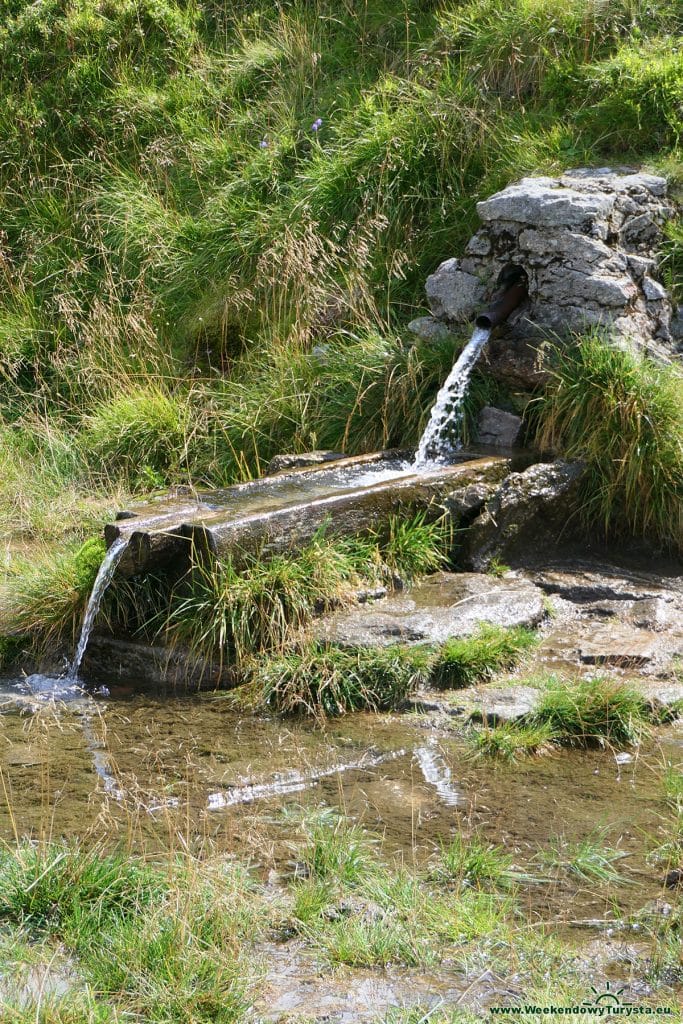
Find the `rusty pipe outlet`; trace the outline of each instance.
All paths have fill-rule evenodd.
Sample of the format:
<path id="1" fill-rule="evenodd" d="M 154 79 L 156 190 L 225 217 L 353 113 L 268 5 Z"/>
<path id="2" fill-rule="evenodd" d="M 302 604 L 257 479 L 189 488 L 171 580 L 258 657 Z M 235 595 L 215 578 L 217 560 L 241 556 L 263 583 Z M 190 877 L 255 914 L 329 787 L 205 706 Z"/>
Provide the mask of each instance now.
<path id="1" fill-rule="evenodd" d="M 477 327 L 491 329 L 504 322 L 509 316 L 527 297 L 527 283 L 525 279 L 514 284 L 498 295 L 488 308 L 478 315 L 475 322 Z"/>

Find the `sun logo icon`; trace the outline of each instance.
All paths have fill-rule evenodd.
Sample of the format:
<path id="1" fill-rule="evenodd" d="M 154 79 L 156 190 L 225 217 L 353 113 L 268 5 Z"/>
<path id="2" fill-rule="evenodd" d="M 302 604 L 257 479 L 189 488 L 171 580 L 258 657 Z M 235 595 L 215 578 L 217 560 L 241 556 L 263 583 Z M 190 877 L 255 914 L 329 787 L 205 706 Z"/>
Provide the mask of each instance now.
<path id="1" fill-rule="evenodd" d="M 624 992 L 624 988 L 613 989 L 609 980 L 603 990 L 591 987 L 591 991 L 594 995 L 594 1000 L 584 1000 L 582 1005 L 587 1006 L 592 1006 L 597 1005 L 619 1007 L 632 1004 L 621 999 L 620 996 Z"/>

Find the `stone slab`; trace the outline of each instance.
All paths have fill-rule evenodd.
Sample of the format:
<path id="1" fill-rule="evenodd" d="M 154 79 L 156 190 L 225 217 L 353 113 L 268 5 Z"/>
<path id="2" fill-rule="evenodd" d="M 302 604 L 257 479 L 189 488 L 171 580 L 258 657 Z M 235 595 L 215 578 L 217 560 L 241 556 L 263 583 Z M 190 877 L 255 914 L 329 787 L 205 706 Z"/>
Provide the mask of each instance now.
<path id="1" fill-rule="evenodd" d="M 658 649 L 658 639 L 656 635 L 646 630 L 640 630 L 620 622 L 611 622 L 604 624 L 593 624 L 589 636 L 579 642 L 579 659 L 584 664 L 599 666 L 603 665 L 626 668 L 640 668 L 649 664 L 656 658 Z"/>
<path id="2" fill-rule="evenodd" d="M 522 721 L 536 711 L 542 698 L 542 692 L 536 688 L 521 685 L 502 688 L 487 687 L 478 689 L 475 693 L 466 693 L 467 703 L 471 705 L 469 716 L 471 720 L 483 722 L 491 726 Z"/>
<path id="3" fill-rule="evenodd" d="M 479 574 L 463 573 L 455 574 L 441 573 L 428 578 L 408 592 L 396 594 L 368 608 L 342 610 L 320 621 L 315 634 L 319 639 L 348 646 L 387 646 L 398 643 L 410 645 L 426 643 L 442 643 L 448 639 L 473 634 L 481 623 L 495 624 L 503 627 L 536 626 L 545 614 L 542 591 L 521 580 L 507 580 Z"/>

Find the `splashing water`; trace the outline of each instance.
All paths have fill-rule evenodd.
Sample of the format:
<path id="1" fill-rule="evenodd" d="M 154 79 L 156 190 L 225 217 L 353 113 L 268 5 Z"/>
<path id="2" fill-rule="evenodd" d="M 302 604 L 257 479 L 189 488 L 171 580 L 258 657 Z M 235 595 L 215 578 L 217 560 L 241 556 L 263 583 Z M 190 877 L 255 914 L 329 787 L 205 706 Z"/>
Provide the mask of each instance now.
<path id="1" fill-rule="evenodd" d="M 77 681 L 81 664 L 103 596 L 114 575 L 117 566 L 128 544 L 128 539 L 119 536 L 114 542 L 106 553 L 98 571 L 88 604 L 74 658 L 66 676 L 67 681 L 73 682 Z"/>
<path id="2" fill-rule="evenodd" d="M 463 413 L 462 406 L 472 371 L 491 333 L 490 328 L 476 327 L 470 340 L 455 363 L 448 377 L 439 392 L 431 413 L 429 421 L 420 441 L 413 464 L 414 468 L 419 469 L 434 463 L 443 462 L 456 453 L 461 446 L 458 436 Z"/>

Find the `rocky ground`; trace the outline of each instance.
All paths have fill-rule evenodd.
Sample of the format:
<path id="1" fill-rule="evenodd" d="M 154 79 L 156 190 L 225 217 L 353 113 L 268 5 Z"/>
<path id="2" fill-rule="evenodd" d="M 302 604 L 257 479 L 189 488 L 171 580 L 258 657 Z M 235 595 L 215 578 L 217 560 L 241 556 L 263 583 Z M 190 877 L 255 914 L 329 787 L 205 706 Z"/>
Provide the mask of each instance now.
<path id="1" fill-rule="evenodd" d="M 673 714 L 683 703 L 683 676 L 679 660 L 683 655 L 683 575 L 662 575 L 643 566 L 591 561 L 568 557 L 540 565 L 507 569 L 501 577 L 472 573 L 434 575 L 413 589 L 355 608 L 340 611 L 320 622 L 318 636 L 349 646 L 433 643 L 471 634 L 482 622 L 498 625 L 540 627 L 543 640 L 523 668 L 526 678 L 553 672 L 577 677 L 608 673 L 638 684 L 651 700 L 654 710 Z M 460 690 L 444 699 L 432 692 L 417 696 L 417 705 L 426 710 L 499 722 L 515 720 L 534 710 L 540 691 L 527 685 L 493 686 L 484 685 Z"/>

